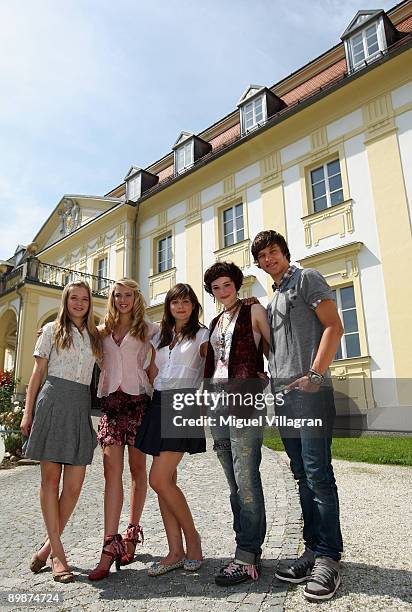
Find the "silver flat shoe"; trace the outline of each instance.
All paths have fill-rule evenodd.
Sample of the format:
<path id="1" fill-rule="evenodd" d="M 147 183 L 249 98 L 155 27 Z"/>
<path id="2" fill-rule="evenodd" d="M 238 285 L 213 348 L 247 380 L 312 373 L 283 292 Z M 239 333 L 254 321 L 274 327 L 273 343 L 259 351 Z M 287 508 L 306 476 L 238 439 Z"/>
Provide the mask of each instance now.
<path id="1" fill-rule="evenodd" d="M 182 559 L 172 564 L 165 564 L 161 562 L 154 562 L 148 570 L 148 576 L 154 577 L 162 575 L 167 573 L 173 570 L 181 568 L 184 566 L 185 559 Z"/>
<path id="2" fill-rule="evenodd" d="M 203 560 L 199 560 L 185 559 L 183 564 L 183 568 L 184 570 L 193 572 L 198 571 L 201 567 L 203 563 Z"/>

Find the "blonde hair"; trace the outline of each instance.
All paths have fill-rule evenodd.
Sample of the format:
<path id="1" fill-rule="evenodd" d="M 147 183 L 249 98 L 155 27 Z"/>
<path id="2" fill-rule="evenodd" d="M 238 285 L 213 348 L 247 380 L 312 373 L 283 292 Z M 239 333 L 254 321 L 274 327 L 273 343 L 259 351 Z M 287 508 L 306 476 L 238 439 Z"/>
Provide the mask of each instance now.
<path id="1" fill-rule="evenodd" d="M 72 322 L 69 316 L 68 307 L 68 300 L 71 289 L 76 287 L 86 289 L 89 299 L 89 307 L 84 319 L 83 323 L 87 330 L 90 340 L 92 351 L 97 361 L 101 360 L 102 356 L 102 345 L 100 336 L 95 324 L 91 291 L 88 283 L 81 281 L 73 281 L 66 285 L 63 291 L 61 302 L 61 306 L 55 323 L 54 342 L 57 350 L 69 348 L 73 344 L 72 331 Z"/>
<path id="2" fill-rule="evenodd" d="M 117 285 L 121 285 L 132 289 L 134 294 L 134 300 L 132 314 L 132 322 L 130 331 L 130 335 L 139 338 L 143 343 L 146 339 L 147 330 L 148 326 L 144 319 L 146 304 L 137 282 L 131 279 L 123 278 L 115 282 L 110 291 L 105 316 L 104 316 L 102 333 L 106 336 L 112 334 L 116 325 L 119 320 L 119 313 L 115 305 L 115 299 L 114 297 Z"/>

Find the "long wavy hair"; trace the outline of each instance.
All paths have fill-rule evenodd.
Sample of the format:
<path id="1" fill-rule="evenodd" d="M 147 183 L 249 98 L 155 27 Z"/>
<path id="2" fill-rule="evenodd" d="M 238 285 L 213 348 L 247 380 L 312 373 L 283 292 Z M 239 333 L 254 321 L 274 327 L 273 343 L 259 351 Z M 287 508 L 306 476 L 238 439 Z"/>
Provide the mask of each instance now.
<path id="1" fill-rule="evenodd" d="M 66 285 L 63 291 L 61 302 L 61 306 L 55 323 L 54 338 L 54 342 L 57 350 L 69 348 L 73 344 L 72 331 L 72 322 L 69 315 L 68 308 L 68 300 L 70 292 L 73 288 L 82 288 L 87 291 L 89 299 L 89 307 L 83 321 L 83 325 L 86 329 L 88 333 L 93 353 L 97 361 L 100 361 L 102 357 L 102 345 L 100 336 L 96 327 L 93 310 L 92 296 L 90 288 L 87 282 L 81 281 L 73 281 Z"/>
<path id="2" fill-rule="evenodd" d="M 119 314 L 115 304 L 115 294 L 116 288 L 119 284 L 132 290 L 134 295 L 134 300 L 132 314 L 132 323 L 130 331 L 130 335 L 140 339 L 143 343 L 146 339 L 148 326 L 144 318 L 146 305 L 144 298 L 140 290 L 137 282 L 131 279 L 126 278 L 122 278 L 114 284 L 110 291 L 102 328 L 102 332 L 104 336 L 112 334 L 119 320 Z"/>
<path id="3" fill-rule="evenodd" d="M 176 299 L 180 299 L 189 298 L 192 304 L 193 309 L 189 320 L 181 331 L 182 338 L 194 339 L 199 329 L 205 326 L 199 322 L 199 317 L 202 312 L 202 308 L 195 293 L 190 285 L 185 283 L 178 283 L 168 291 L 165 299 L 163 316 L 160 326 L 161 329 L 159 343 L 157 348 L 161 348 L 170 344 L 173 339 L 173 331 L 175 324 L 175 320 L 171 313 L 170 306 L 171 302 Z"/>

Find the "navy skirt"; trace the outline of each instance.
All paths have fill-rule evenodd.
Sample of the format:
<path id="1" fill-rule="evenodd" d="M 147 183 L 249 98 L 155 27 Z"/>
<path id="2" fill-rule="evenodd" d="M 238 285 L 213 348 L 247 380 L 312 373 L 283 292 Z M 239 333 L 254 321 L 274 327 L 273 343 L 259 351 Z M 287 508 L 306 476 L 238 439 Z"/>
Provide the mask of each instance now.
<path id="1" fill-rule="evenodd" d="M 169 420 L 173 409 L 169 404 L 170 392 L 166 391 L 159 391 L 155 390 L 152 399 L 139 427 L 136 434 L 135 447 L 147 454 L 157 456 L 163 451 L 168 451 L 194 454 L 201 453 L 206 451 L 206 442 L 203 427 L 193 427 L 184 430 L 184 434 L 180 437 L 162 437 L 162 410 L 165 418 Z M 172 431 L 178 434 L 178 429 Z M 163 422 L 163 430 L 165 427 L 165 422 Z M 176 389 L 175 393 L 181 392 Z"/>

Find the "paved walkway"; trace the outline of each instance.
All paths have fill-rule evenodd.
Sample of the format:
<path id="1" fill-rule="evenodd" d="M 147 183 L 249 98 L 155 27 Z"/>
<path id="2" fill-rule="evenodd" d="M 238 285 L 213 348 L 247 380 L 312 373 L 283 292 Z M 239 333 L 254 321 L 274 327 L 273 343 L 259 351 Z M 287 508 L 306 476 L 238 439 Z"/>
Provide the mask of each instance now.
<path id="1" fill-rule="evenodd" d="M 193 574 L 179 570 L 158 578 L 147 577 L 146 566 L 166 553 L 166 542 L 155 495 L 149 491 L 142 521 L 145 535 L 145 542 L 136 561 L 117 573 L 113 570 L 109 578 L 98 583 L 89 583 L 87 573 L 97 562 L 102 538 L 103 486 L 101 453 L 97 448 L 94 461 L 88 472 L 79 503 L 63 537 L 70 564 L 79 575 L 75 583 L 61 586 L 52 582 L 50 569 L 46 568 L 34 576 L 28 569 L 28 562 L 44 531 L 38 500 L 39 466 L 26 466 L 0 472 L 0 517 L 1 543 L 0 562 L 0 589 L 27 592 L 60 591 L 64 596 L 63 604 L 54 609 L 99 611 L 108 610 L 143 610 L 160 612 L 174 610 L 257 612 L 261 610 L 281 611 L 286 594 L 285 586 L 272 577 L 278 556 L 295 556 L 300 536 L 300 515 L 294 483 L 282 455 L 263 448 L 262 476 L 266 500 L 268 528 L 264 549 L 263 574 L 258 583 L 251 582 L 228 589 L 216 587 L 212 576 L 234 553 L 234 544 L 230 508 L 224 475 L 214 453 L 210 449 L 205 454 L 184 458 L 179 473 L 179 480 L 187 496 L 202 538 L 205 562 L 199 573 Z M 121 529 L 125 528 L 128 516 L 126 507 L 122 517 Z M 0 609 L 17 609 L 17 607 L 5 608 L 3 601 Z M 130 481 L 126 476 L 126 488 Z"/>
<path id="2" fill-rule="evenodd" d="M 263 574 L 259 581 L 225 589 L 214 586 L 213 573 L 232 555 L 234 547 L 227 490 L 222 471 L 213 452 L 184 458 L 178 478 L 187 495 L 202 537 L 206 561 L 199 573 L 193 574 L 178 570 L 160 578 L 148 578 L 145 566 L 166 552 L 166 544 L 155 496 L 149 492 L 142 522 L 146 540 L 136 561 L 117 573 L 113 571 L 108 579 L 94 584 L 87 581 L 87 573 L 97 562 L 101 542 L 103 485 L 101 455 L 98 449 L 88 474 L 78 507 L 64 536 L 70 562 L 78 576 L 75 583 L 63 586 L 52 582 L 49 568 L 34 576 L 27 568 L 31 554 L 44 533 L 37 495 L 39 476 L 38 465 L 0 471 L 0 590 L 31 592 L 61 592 L 64 597 L 63 603 L 53 609 L 100 611 L 107 610 L 192 611 L 281 612 L 314 610 L 315 606 L 303 598 L 301 585 L 292 587 L 287 594 L 285 585 L 272 577 L 278 557 L 292 557 L 296 555 L 301 536 L 300 515 L 295 486 L 290 474 L 284 454 L 263 449 L 262 474 L 267 507 L 268 531 L 264 547 Z M 320 605 L 334 611 L 363 611 L 412 610 L 411 527 L 412 523 L 411 482 L 412 469 L 392 466 L 375 466 L 336 461 L 335 467 L 341 500 L 342 527 L 345 544 L 345 557 L 342 565 L 343 583 L 334 600 Z M 21 609 L 16 606 L 6 607 L 2 601 L 0 610 Z M 126 525 L 127 511 L 122 516 L 121 530 Z"/>

